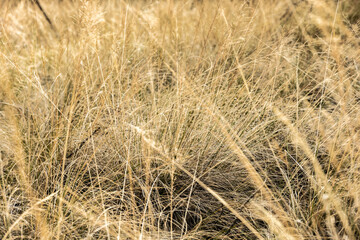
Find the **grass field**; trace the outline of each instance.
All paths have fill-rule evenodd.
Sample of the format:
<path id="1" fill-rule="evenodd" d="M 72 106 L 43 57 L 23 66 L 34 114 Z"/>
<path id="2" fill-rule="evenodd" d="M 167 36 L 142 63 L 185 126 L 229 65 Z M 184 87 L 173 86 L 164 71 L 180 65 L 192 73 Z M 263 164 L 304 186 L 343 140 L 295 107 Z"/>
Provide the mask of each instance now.
<path id="1" fill-rule="evenodd" d="M 297 240 L 314 239 L 354 240 L 360 238 L 360 3 L 356 0 L 208 0 L 128 1 L 116 0 L 40 1 L 44 13 L 31 1 L 4 1 L 0 5 L 0 239 L 267 239 Z"/>

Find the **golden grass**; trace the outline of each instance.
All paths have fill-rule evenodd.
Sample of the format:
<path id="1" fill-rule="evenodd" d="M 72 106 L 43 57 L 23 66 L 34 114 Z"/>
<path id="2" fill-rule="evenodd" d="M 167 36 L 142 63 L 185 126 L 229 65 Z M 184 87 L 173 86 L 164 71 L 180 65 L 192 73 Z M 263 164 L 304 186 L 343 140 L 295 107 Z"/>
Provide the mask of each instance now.
<path id="1" fill-rule="evenodd" d="M 39 1 L 52 22 L 52 27 L 37 6 L 28 0 L 0 2 L 0 170 L 0 239 L 290 239 L 360 239 L 360 81 L 359 77 L 360 13 L 356 0 L 342 1 L 327 0 L 183 1 L 85 1 Z"/>

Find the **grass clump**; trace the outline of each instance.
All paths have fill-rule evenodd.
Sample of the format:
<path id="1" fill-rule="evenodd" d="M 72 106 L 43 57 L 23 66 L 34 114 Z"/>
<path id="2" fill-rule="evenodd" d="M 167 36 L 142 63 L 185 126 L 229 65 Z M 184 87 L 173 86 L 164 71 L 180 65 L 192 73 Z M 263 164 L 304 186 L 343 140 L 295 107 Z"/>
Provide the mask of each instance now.
<path id="1" fill-rule="evenodd" d="M 30 1 L 1 2 L 0 31 L 0 234 L 1 239 L 284 239 L 360 239 L 359 211 L 360 207 L 359 162 L 360 98 L 359 69 L 359 14 L 351 2 L 323 0 L 315 1 L 117 1 L 40 1 L 49 19 Z"/>

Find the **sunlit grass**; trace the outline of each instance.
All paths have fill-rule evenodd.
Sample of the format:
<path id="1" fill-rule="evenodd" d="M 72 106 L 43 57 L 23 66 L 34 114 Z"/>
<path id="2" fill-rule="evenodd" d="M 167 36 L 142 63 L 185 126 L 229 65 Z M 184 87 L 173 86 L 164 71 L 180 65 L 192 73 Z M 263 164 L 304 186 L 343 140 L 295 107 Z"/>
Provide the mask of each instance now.
<path id="1" fill-rule="evenodd" d="M 39 1 L 50 20 L 30 1 L 3 1 L 0 6 L 0 239 L 297 239 L 360 239 L 360 234 L 360 151 L 360 87 L 359 74 L 360 14 L 355 1 L 312 0 L 308 1 L 229 1 L 47 1 Z"/>

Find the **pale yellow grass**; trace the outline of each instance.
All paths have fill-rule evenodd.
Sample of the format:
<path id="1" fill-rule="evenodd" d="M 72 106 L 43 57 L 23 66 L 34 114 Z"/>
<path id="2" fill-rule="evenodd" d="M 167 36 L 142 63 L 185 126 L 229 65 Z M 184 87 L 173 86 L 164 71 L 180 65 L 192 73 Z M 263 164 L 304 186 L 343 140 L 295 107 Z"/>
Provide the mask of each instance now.
<path id="1" fill-rule="evenodd" d="M 360 221 L 360 82 L 359 78 L 360 12 L 356 0 L 342 1 L 327 0 L 181 1 L 85 1 L 39 1 L 52 22 L 52 27 L 37 6 L 28 0 L 0 2 L 0 181 L 0 239 L 291 239 L 360 239 Z"/>

